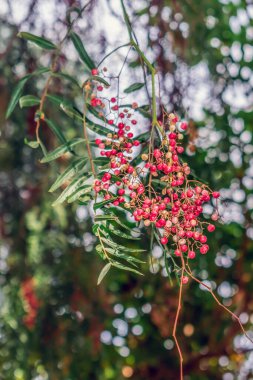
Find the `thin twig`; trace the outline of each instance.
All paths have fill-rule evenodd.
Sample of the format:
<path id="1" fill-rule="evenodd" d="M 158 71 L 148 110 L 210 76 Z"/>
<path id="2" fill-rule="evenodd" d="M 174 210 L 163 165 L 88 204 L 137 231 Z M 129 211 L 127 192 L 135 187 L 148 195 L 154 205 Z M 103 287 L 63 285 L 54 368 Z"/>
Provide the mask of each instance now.
<path id="1" fill-rule="evenodd" d="M 185 264 L 184 259 L 182 254 L 181 256 L 182 268 L 180 284 L 178 300 L 178 304 L 176 314 L 175 321 L 174 319 L 173 331 L 172 335 L 174 339 L 178 351 L 180 362 L 180 380 L 183 380 L 183 357 L 182 353 L 177 337 L 177 327 L 181 309 L 182 307 L 182 300 L 183 284 L 183 280 L 185 268 Z"/>
<path id="2" fill-rule="evenodd" d="M 241 330 L 247 339 L 252 343 L 253 343 L 253 341 L 247 333 L 242 324 L 239 317 L 224 305 L 221 302 L 215 294 L 210 286 L 209 286 L 197 278 L 192 274 L 192 273 L 191 269 L 188 264 L 186 269 L 185 267 L 185 272 L 195 281 L 207 289 L 212 296 L 213 298 L 220 307 L 221 307 L 235 319 L 238 323 L 241 329 Z"/>

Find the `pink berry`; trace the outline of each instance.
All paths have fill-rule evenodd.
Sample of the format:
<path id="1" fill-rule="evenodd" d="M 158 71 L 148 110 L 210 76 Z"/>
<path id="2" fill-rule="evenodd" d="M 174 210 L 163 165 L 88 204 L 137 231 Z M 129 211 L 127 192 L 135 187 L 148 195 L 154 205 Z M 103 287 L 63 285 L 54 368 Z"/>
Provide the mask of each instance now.
<path id="1" fill-rule="evenodd" d="M 196 255 L 194 251 L 189 251 L 188 253 L 188 257 L 189 259 L 193 259 L 197 256 Z"/>
<path id="2" fill-rule="evenodd" d="M 98 75 L 98 70 L 95 68 L 91 70 L 91 74 L 94 76 Z"/>
<path id="3" fill-rule="evenodd" d="M 215 226 L 213 224 L 209 224 L 207 228 L 207 229 L 209 232 L 213 232 L 215 230 Z"/>
<path id="4" fill-rule="evenodd" d="M 166 237 L 162 237 L 160 240 L 161 244 L 166 245 L 168 242 L 168 238 Z"/>

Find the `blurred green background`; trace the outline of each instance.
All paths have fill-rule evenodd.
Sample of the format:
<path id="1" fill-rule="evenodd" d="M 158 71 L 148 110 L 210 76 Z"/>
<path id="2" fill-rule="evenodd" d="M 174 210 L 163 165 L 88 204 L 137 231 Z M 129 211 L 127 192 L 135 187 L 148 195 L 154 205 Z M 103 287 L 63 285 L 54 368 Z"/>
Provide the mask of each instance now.
<path id="1" fill-rule="evenodd" d="M 91 232 L 92 223 L 90 209 L 79 205 L 64 205 L 51 208 L 54 197 L 48 190 L 60 168 L 64 166 L 64 158 L 55 165 L 42 165 L 39 161 L 41 154 L 24 144 L 25 137 L 33 141 L 35 132 L 34 109 L 27 111 L 16 109 L 10 120 L 5 121 L 5 111 L 13 89 L 18 79 L 42 65 L 48 65 L 50 57 L 15 36 L 19 30 L 24 30 L 59 41 L 66 31 L 66 11 L 71 6 L 85 4 L 64 0 L 2 0 L 0 12 L 0 208 L 0 379 L 5 380 L 105 380 L 140 379 L 151 380 L 178 379 L 178 357 L 172 338 L 172 326 L 176 311 L 178 289 L 175 283 L 173 288 L 165 275 L 163 257 L 158 246 L 149 254 L 153 256 L 153 266 L 143 265 L 145 276 L 141 278 L 127 273 L 112 271 L 100 286 L 96 286 L 98 274 L 103 264 L 95 252 L 96 239 Z M 216 189 L 221 189 L 222 201 L 221 209 L 222 221 L 213 236 L 209 254 L 195 261 L 193 267 L 197 276 L 215 289 L 223 303 L 236 313 L 250 336 L 253 322 L 253 192 L 253 147 L 252 142 L 253 118 L 253 5 L 251 1 L 235 0 L 133 0 L 126 3 L 142 47 L 152 61 L 156 61 L 159 72 L 161 102 L 190 120 L 187 150 L 188 160 L 197 175 Z M 240 380 L 253 379 L 253 345 L 243 337 L 238 326 L 225 311 L 217 306 L 210 295 L 195 283 L 190 282 L 184 290 L 184 303 L 178 333 L 184 355 L 185 380 Z M 93 0 L 75 27 L 91 55 L 98 61 L 115 46 L 128 42 L 118 0 Z M 84 68 L 68 45 L 61 54 L 60 65 L 80 79 L 84 74 Z M 77 126 L 51 109 L 51 113 L 69 138 L 75 136 Z M 52 92 L 71 98 L 76 96 L 70 84 L 55 79 Z M 138 76 L 140 63 L 135 55 L 128 57 L 125 79 Z M 26 93 L 36 94 L 41 92 L 45 78 L 41 77 L 26 84 Z M 43 134 L 47 147 L 53 149 L 56 145 L 55 138 L 45 126 Z M 120 50 L 110 63 L 117 68 L 124 55 Z"/>

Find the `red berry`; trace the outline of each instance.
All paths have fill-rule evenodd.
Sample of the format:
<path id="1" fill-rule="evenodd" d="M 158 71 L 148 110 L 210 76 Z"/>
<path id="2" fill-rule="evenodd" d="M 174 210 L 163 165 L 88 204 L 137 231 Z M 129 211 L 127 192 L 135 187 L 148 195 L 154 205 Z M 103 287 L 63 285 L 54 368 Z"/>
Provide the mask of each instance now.
<path id="1" fill-rule="evenodd" d="M 215 230 L 215 226 L 213 224 L 209 224 L 207 228 L 207 229 L 209 232 L 213 232 Z"/>
<path id="2" fill-rule="evenodd" d="M 186 122 L 182 122 L 180 126 L 182 130 L 186 130 L 188 127 L 187 123 Z"/>
<path id="3" fill-rule="evenodd" d="M 166 245 L 168 242 L 168 238 L 166 237 L 162 237 L 160 240 L 161 244 Z"/>
<path id="4" fill-rule="evenodd" d="M 94 76 L 98 75 L 98 70 L 95 68 L 91 70 L 91 74 Z"/>
<path id="5" fill-rule="evenodd" d="M 118 192 L 119 195 L 121 196 L 125 194 L 125 190 L 123 189 L 119 189 Z"/>
<path id="6" fill-rule="evenodd" d="M 193 259 L 197 256 L 196 255 L 194 251 L 189 251 L 188 253 L 188 257 L 189 259 Z"/>
<path id="7" fill-rule="evenodd" d="M 218 192 L 213 192 L 212 194 L 213 198 L 217 198 L 216 199 L 220 197 L 220 193 Z"/>
<path id="8" fill-rule="evenodd" d="M 187 284 L 189 280 L 190 279 L 186 276 L 183 276 L 182 281 L 183 284 Z"/>
<path id="9" fill-rule="evenodd" d="M 206 244 L 204 244 L 200 249 L 200 253 L 202 254 L 206 254 L 208 251 L 209 250 L 209 246 Z"/>

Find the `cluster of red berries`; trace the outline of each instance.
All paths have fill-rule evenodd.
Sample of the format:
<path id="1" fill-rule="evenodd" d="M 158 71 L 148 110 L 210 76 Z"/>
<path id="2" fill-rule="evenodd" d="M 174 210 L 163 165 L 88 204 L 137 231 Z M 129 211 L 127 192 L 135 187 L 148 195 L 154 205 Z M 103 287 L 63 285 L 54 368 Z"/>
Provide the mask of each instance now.
<path id="1" fill-rule="evenodd" d="M 23 319 L 23 321 L 26 326 L 26 327 L 30 329 L 34 327 L 36 320 L 40 303 L 35 292 L 35 287 L 33 278 L 30 278 L 21 283 L 21 292 L 25 307 L 26 313 L 26 314 Z"/>
<path id="2" fill-rule="evenodd" d="M 208 232 L 212 232 L 216 229 L 213 224 L 199 218 L 203 212 L 203 204 L 213 199 L 214 212 L 210 219 L 214 221 L 218 220 L 217 201 L 220 195 L 218 192 L 213 192 L 204 184 L 188 178 L 191 172 L 190 167 L 180 159 L 180 155 L 185 151 L 182 145 L 183 133 L 188 127 L 187 123 L 179 121 L 177 115 L 170 113 L 167 117 L 165 122 L 160 124 L 159 130 L 163 132 L 160 146 L 154 149 L 150 148 L 149 154 L 141 154 L 142 161 L 138 166 L 131 165 L 135 147 L 140 145 L 139 141 L 135 139 L 131 127 L 137 124 L 132 112 L 136 105 L 135 103 L 131 110 L 127 109 L 117 113 L 117 117 L 107 119 L 107 123 L 113 125 L 115 129 L 113 133 L 108 134 L 105 141 L 96 138 L 95 142 L 100 150 L 100 155 L 108 158 L 109 170 L 104 172 L 101 180 L 95 180 L 94 187 L 95 192 L 101 195 L 115 206 L 122 205 L 131 212 L 136 222 L 143 222 L 145 226 L 153 225 L 157 228 L 161 244 L 173 247 L 175 256 L 185 255 L 190 259 L 194 259 L 198 251 L 202 254 L 206 254 L 209 249 L 205 232 L 205 226 Z M 113 97 L 109 102 L 115 104 L 118 100 Z M 96 105 L 99 98 L 93 97 L 92 101 L 96 98 Z"/>

